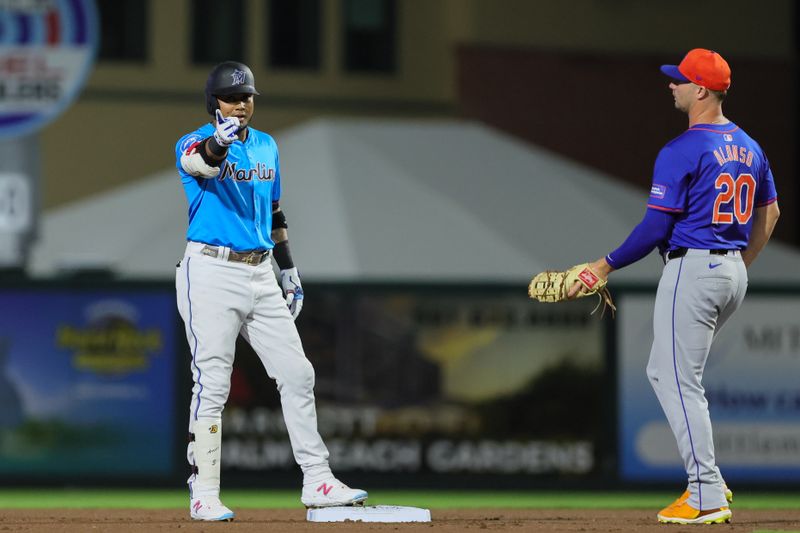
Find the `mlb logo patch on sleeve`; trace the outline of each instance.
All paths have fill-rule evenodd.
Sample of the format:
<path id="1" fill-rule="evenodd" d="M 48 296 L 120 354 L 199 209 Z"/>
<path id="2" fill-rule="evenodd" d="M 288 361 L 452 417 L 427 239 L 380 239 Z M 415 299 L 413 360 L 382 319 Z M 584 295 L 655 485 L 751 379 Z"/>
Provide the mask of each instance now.
<path id="1" fill-rule="evenodd" d="M 653 184 L 651 188 L 650 196 L 657 199 L 663 199 L 665 196 L 668 188 L 664 185 L 657 184 Z"/>

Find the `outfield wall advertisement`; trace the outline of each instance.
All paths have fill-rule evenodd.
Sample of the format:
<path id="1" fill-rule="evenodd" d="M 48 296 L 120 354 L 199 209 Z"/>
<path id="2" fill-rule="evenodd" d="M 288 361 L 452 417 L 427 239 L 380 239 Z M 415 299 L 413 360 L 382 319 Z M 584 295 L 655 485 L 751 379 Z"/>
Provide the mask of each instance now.
<path id="1" fill-rule="evenodd" d="M 172 475 L 175 470 L 176 429 L 175 424 L 176 371 L 175 364 L 177 321 L 173 290 L 152 291 L 116 289 L 78 290 L 48 288 L 44 289 L 4 289 L 0 295 L 0 473 L 5 478 L 42 479 L 111 480 L 117 477 L 154 478 Z"/>
<path id="2" fill-rule="evenodd" d="M 488 291 L 407 288 L 396 290 L 337 290 L 309 286 L 298 325 L 307 355 L 315 367 L 319 426 L 331 454 L 331 465 L 337 473 L 360 472 L 415 479 L 421 474 L 452 484 L 452 475 L 488 475 L 531 480 L 544 477 L 583 477 L 597 475 L 600 464 L 598 442 L 603 431 L 604 377 L 605 370 L 603 321 L 589 314 L 596 302 L 575 302 L 575 306 L 550 306 L 531 302 L 523 289 Z M 231 395 L 223 416 L 223 474 L 226 479 L 275 479 L 266 472 L 296 471 L 274 385 L 246 344 L 240 343 L 234 368 Z"/>
<path id="3" fill-rule="evenodd" d="M 726 480 L 755 482 L 800 481 L 800 294 L 783 295 L 750 293 L 742 306 L 718 335 L 708 359 L 703 380 L 712 420 L 717 461 Z M 626 480 L 648 481 L 681 479 L 685 474 L 672 433 L 646 376 L 646 367 L 652 340 L 653 294 L 623 294 L 618 300 L 620 310 L 617 316 L 619 453 L 620 476 Z"/>

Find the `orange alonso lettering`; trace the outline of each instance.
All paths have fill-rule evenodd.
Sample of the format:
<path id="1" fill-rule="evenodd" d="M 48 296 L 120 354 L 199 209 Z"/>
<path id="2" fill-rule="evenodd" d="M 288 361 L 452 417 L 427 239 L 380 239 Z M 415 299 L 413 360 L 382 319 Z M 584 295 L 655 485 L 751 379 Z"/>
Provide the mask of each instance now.
<path id="1" fill-rule="evenodd" d="M 719 165 L 721 166 L 729 162 L 739 162 L 744 163 L 747 167 L 751 167 L 753 162 L 754 156 L 753 152 L 744 147 L 739 147 L 735 145 L 726 145 L 723 147 L 721 146 L 714 150 L 713 153 Z"/>

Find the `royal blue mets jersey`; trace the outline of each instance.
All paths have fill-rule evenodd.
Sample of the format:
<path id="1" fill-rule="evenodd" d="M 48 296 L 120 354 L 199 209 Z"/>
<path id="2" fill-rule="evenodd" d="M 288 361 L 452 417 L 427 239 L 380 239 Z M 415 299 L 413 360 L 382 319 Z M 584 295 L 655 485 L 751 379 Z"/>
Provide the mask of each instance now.
<path id="1" fill-rule="evenodd" d="M 182 168 L 180 162 L 181 155 L 194 144 L 212 135 L 215 129 L 211 124 L 207 124 L 181 138 L 176 145 L 176 165 L 182 181 L 188 202 L 189 223 L 187 233 L 187 240 L 228 247 L 238 251 L 271 249 L 275 245 L 271 238 L 272 214 L 272 203 L 280 199 L 281 191 L 279 158 L 277 146 L 273 138 L 264 132 L 249 128 L 245 143 L 237 139 L 230 147 L 226 159 L 219 164 L 220 172 L 216 177 L 208 179 L 189 175 Z"/>
<path id="2" fill-rule="evenodd" d="M 754 209 L 776 201 L 777 195 L 770 166 L 760 146 L 734 123 L 721 125 L 697 124 L 663 147 L 656 161 L 648 207 L 676 214 L 676 220 L 667 249 L 683 247 L 705 249 L 746 249 L 752 226 Z"/>

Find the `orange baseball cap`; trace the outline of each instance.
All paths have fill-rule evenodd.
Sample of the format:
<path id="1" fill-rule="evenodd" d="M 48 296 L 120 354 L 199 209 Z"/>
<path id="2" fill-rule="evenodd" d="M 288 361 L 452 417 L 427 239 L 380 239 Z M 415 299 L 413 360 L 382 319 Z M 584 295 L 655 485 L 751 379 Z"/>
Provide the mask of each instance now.
<path id="1" fill-rule="evenodd" d="M 726 91 L 731 85 L 731 71 L 729 65 L 717 52 L 701 48 L 697 48 L 688 52 L 679 65 L 662 65 L 660 69 L 662 73 L 673 79 L 685 82 L 691 82 L 715 91 Z"/>

